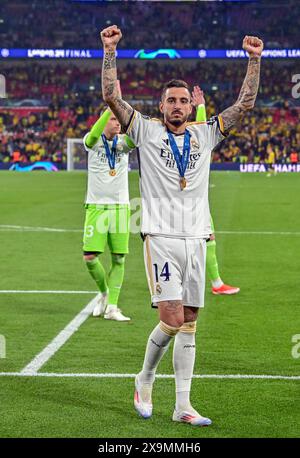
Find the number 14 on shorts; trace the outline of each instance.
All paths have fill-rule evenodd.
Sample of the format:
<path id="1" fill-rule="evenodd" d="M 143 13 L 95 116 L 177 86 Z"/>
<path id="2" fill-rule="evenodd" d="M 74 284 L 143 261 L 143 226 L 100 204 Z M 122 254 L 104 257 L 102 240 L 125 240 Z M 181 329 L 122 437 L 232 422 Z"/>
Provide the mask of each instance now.
<path id="1" fill-rule="evenodd" d="M 158 283 L 159 281 L 159 277 L 164 279 L 164 281 L 169 281 L 170 279 L 171 274 L 169 270 L 169 265 L 166 261 L 160 273 L 159 272 L 160 269 L 159 269 L 157 264 L 155 263 L 152 265 L 154 266 L 156 282 Z"/>

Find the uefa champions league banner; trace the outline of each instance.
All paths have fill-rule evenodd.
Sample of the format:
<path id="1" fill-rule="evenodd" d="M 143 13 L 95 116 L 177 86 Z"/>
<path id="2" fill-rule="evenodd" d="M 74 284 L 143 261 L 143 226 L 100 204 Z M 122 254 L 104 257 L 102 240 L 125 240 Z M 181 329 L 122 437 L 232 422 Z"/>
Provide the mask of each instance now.
<path id="1" fill-rule="evenodd" d="M 117 50 L 117 57 L 127 59 L 233 59 L 248 58 L 248 53 L 241 49 L 233 50 L 235 49 L 210 49 L 190 50 L 166 49 L 162 48 L 155 50 L 136 49 L 124 50 Z M 0 59 L 12 59 L 14 58 L 31 59 L 35 58 L 40 59 L 98 59 L 103 57 L 103 50 L 93 49 L 60 49 L 52 48 L 38 49 L 0 48 Z M 262 54 L 264 58 L 270 58 L 289 59 L 300 58 L 300 49 L 292 49 L 285 48 L 281 49 L 265 49 Z"/>
<path id="2" fill-rule="evenodd" d="M 211 163 L 211 170 L 218 171 L 239 171 L 243 173 L 262 173 L 270 171 L 272 169 L 278 173 L 300 173 L 300 163 L 292 163 L 294 164 L 289 163 L 277 164 L 272 165 L 265 163 L 242 163 L 244 164 L 236 163 Z"/>
<path id="3" fill-rule="evenodd" d="M 300 163 L 296 163 L 292 164 L 290 163 L 286 163 L 288 164 L 275 164 L 271 166 L 268 164 L 241 164 L 239 167 L 240 172 L 265 172 L 271 169 L 278 173 L 287 173 L 294 172 L 299 173 L 300 171 Z"/>

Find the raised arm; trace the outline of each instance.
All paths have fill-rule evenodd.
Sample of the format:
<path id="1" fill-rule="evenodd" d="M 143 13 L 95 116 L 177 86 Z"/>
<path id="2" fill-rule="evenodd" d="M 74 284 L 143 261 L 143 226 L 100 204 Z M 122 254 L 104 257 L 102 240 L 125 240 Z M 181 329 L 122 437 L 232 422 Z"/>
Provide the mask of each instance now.
<path id="1" fill-rule="evenodd" d="M 261 56 L 263 49 L 263 42 L 258 37 L 246 36 L 243 41 L 243 49 L 248 52 L 249 56 L 248 69 L 238 98 L 234 105 L 224 110 L 221 114 L 224 125 L 224 134 L 228 133 L 230 129 L 238 124 L 246 112 L 247 111 L 253 109 L 257 95 L 259 86 Z"/>
<path id="2" fill-rule="evenodd" d="M 92 148 L 98 141 L 102 134 L 107 123 L 108 122 L 111 115 L 111 111 L 108 109 L 103 112 L 103 113 L 100 117 L 92 127 L 86 138 L 85 142 L 87 146 L 87 147 Z"/>
<path id="3" fill-rule="evenodd" d="M 126 102 L 122 99 L 119 93 L 117 83 L 116 54 L 117 45 L 122 36 L 121 30 L 115 25 L 114 25 L 102 30 L 101 37 L 104 52 L 102 70 L 102 88 L 103 98 L 117 118 L 123 128 L 127 128 L 134 109 Z"/>
<path id="4" fill-rule="evenodd" d="M 192 105 L 195 107 L 196 111 L 196 121 L 199 122 L 205 122 L 206 120 L 206 114 L 205 101 L 204 94 L 200 87 L 198 86 L 194 86 L 192 93 Z"/>

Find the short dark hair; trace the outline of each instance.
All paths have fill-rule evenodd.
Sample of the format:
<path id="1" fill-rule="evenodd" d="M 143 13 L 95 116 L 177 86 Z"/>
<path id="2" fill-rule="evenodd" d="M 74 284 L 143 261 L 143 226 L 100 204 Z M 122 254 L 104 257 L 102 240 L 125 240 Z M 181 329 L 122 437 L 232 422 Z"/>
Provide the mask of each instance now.
<path id="1" fill-rule="evenodd" d="M 179 88 L 183 87 L 187 89 L 191 96 L 191 92 L 188 83 L 187 84 L 184 80 L 174 79 L 164 84 L 164 85 L 162 90 L 161 99 L 163 99 L 167 89 L 175 87 Z"/>

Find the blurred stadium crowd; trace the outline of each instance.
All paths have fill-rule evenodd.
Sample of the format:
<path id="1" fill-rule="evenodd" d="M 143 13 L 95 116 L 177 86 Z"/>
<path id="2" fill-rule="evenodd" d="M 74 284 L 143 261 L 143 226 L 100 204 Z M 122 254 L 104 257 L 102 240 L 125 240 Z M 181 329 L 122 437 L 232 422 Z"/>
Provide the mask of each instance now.
<path id="1" fill-rule="evenodd" d="M 99 30 L 109 25 L 117 24 L 122 28 L 123 36 L 120 48 L 157 48 L 161 47 L 168 48 L 240 48 L 241 37 L 246 34 L 251 35 L 258 34 L 265 42 L 267 48 L 299 46 L 298 38 L 300 5 L 296 6 L 293 0 L 267 0 L 246 4 L 241 8 L 237 3 L 203 2 L 146 2 L 142 1 L 102 2 L 77 2 L 70 0 L 34 0 L 26 2 L 19 0 L 0 0 L 0 41 L 2 47 L 36 48 L 55 47 L 79 48 L 84 47 L 97 48 L 98 42 Z M 151 28 L 144 25 L 151 24 Z"/>
<path id="2" fill-rule="evenodd" d="M 283 2 L 250 3 L 241 8 L 233 3 L 198 2 L 173 3 L 139 2 L 114 2 L 95 5 L 58 0 L 23 2 L 16 0 L 0 0 L 0 38 L 2 47 L 40 47 L 101 48 L 99 32 L 105 26 L 116 23 L 121 27 L 124 35 L 119 47 L 128 48 L 179 48 L 240 48 L 244 34 L 256 34 L 264 39 L 266 48 L 298 46 L 298 32 L 300 24 L 300 7 L 289 8 L 290 0 Z M 100 72 L 101 61 L 72 61 L 65 62 L 3 62 L 1 71 L 6 77 L 8 98 L 0 100 L 0 162 L 31 162 L 41 160 L 49 160 L 59 163 L 66 163 L 66 138 L 82 138 L 97 118 L 102 108 Z M 214 150 L 213 162 L 300 162 L 300 138 L 299 107 L 291 95 L 292 84 L 291 80 L 297 61 L 275 61 L 265 60 L 262 65 L 261 84 L 255 111 L 246 116 L 240 129 L 230 134 L 229 139 Z M 171 61 L 130 61 L 118 60 L 118 71 L 124 98 L 144 114 L 159 117 L 158 104 L 162 84 L 173 78 L 182 78 L 192 86 L 198 84 L 205 92 L 208 117 L 225 109 L 236 100 L 246 71 L 246 60 L 214 61 Z M 22 110 L 22 105 L 35 108 Z M 151 29 L 144 26 L 151 23 Z"/>
<path id="3" fill-rule="evenodd" d="M 6 162 L 48 160 L 59 162 L 66 162 L 66 138 L 81 138 L 96 120 L 103 106 L 100 93 L 100 64 L 91 66 L 82 67 L 72 64 L 38 64 L 10 66 L 3 71 L 9 76 L 7 83 L 8 99 L 0 111 L 0 160 Z M 227 141 L 222 143 L 213 153 L 213 162 L 261 162 L 272 160 L 274 154 L 277 162 L 297 162 L 300 158 L 300 136 L 299 111 L 293 104 L 291 97 L 291 70 L 288 64 L 265 61 L 262 69 L 261 86 L 255 111 L 246 116 L 240 129 L 232 132 Z M 222 62 L 217 63 L 209 61 L 192 63 L 184 67 L 176 62 L 169 63 L 145 62 L 136 63 L 119 61 L 119 77 L 121 81 L 123 95 L 135 108 L 148 115 L 159 117 L 158 104 L 162 83 L 173 78 L 183 78 L 192 86 L 198 83 L 205 92 L 208 117 L 221 111 L 234 102 L 238 95 L 246 69 L 246 61 Z M 23 104 L 38 104 L 37 110 L 9 110 L 14 101 L 23 99 Z"/>

